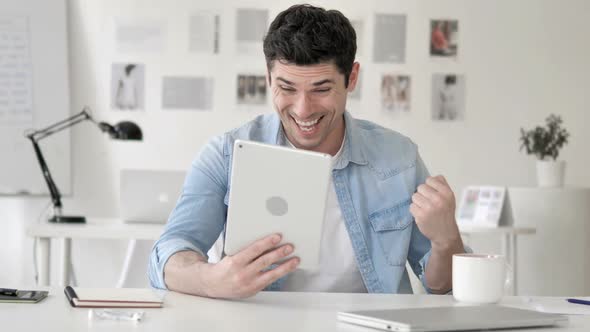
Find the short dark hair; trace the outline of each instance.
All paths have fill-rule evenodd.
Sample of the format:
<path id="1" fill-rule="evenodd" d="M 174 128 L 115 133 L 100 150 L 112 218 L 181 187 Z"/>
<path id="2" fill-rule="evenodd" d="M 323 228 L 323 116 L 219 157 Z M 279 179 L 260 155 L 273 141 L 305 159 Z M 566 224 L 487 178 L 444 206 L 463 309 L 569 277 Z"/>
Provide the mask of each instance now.
<path id="1" fill-rule="evenodd" d="M 268 71 L 272 69 L 273 61 L 277 60 L 298 65 L 306 65 L 317 64 L 322 62 L 333 61 L 337 68 L 345 77 L 345 86 L 348 87 L 348 81 L 354 62 L 356 51 L 356 33 L 350 22 L 339 10 L 327 10 L 307 4 L 293 5 L 286 10 L 278 14 L 271 24 L 265 37 L 263 45 Z"/>

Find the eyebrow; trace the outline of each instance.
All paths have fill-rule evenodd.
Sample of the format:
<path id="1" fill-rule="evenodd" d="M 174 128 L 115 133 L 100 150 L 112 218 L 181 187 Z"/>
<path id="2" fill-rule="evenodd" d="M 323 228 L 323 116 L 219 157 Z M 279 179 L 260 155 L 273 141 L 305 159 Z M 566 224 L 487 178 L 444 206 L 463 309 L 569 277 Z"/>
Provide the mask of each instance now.
<path id="1" fill-rule="evenodd" d="M 281 77 L 277 77 L 277 80 L 280 81 L 281 81 L 289 85 L 294 85 L 294 83 L 285 79 Z"/>
<path id="2" fill-rule="evenodd" d="M 334 80 L 330 79 L 325 79 L 320 81 L 312 83 L 313 86 L 320 86 L 326 83 L 335 83 Z M 281 77 L 277 77 L 277 80 L 289 85 L 295 85 L 295 83 Z"/>
<path id="3" fill-rule="evenodd" d="M 326 83 L 333 83 L 335 82 L 331 79 L 326 79 L 316 82 L 313 83 L 314 86 L 320 86 Z"/>

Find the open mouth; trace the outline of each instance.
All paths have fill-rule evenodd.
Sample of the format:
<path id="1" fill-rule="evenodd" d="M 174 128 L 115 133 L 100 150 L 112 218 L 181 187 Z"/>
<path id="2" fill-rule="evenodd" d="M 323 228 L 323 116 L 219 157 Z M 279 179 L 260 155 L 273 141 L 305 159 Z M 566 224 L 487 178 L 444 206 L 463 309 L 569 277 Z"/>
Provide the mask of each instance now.
<path id="1" fill-rule="evenodd" d="M 307 133 L 312 133 L 318 126 L 321 121 L 324 117 L 324 115 L 313 120 L 305 121 L 298 120 L 292 117 L 292 118 L 302 132 Z"/>

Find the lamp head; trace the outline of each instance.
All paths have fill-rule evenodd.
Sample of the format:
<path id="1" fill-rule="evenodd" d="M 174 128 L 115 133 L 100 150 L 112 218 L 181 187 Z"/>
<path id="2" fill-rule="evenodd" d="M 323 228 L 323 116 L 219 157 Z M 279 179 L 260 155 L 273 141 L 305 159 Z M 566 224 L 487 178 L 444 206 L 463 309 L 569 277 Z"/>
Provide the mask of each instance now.
<path id="1" fill-rule="evenodd" d="M 98 123 L 99 128 L 104 132 L 108 133 L 112 139 L 123 140 L 142 140 L 143 136 L 140 127 L 136 124 L 132 122 L 128 121 L 122 121 L 113 126 L 105 122 Z"/>

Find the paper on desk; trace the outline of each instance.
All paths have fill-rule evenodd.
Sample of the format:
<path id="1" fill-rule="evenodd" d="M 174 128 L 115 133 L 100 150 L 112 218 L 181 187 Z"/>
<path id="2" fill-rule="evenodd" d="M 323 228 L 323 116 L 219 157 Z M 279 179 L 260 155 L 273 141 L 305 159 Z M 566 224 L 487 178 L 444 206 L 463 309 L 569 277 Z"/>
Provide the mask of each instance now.
<path id="1" fill-rule="evenodd" d="M 524 301 L 525 305 L 531 309 L 539 312 L 559 314 L 568 315 L 590 315 L 590 305 L 576 304 L 570 303 L 566 301 L 566 298 L 525 298 Z M 579 298 L 581 299 L 590 300 L 590 298 Z"/>

